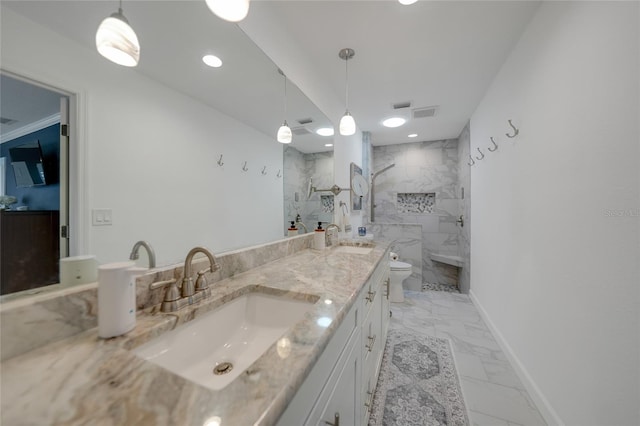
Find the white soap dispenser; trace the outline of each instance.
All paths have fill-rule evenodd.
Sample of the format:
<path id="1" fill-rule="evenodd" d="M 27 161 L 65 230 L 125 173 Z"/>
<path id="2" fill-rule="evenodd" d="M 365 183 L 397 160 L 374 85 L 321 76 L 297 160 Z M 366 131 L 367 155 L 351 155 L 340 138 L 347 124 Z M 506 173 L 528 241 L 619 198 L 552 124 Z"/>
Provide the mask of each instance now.
<path id="1" fill-rule="evenodd" d="M 322 250 L 325 249 L 326 245 L 325 236 L 325 231 L 322 227 L 322 223 L 318 221 L 318 226 L 315 230 L 314 235 L 314 248 L 318 250 Z"/>
<path id="2" fill-rule="evenodd" d="M 109 338 L 119 336 L 132 330 L 136 324 L 136 295 L 135 276 L 140 273 L 139 268 L 135 268 L 135 262 L 122 262 L 103 265 L 98 267 L 98 333 L 101 338 Z"/>

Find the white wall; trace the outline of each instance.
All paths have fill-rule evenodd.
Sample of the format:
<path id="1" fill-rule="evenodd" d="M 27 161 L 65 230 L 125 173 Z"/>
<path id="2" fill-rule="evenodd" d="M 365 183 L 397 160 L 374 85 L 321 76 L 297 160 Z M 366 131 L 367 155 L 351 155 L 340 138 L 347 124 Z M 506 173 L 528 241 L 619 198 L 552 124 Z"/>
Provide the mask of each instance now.
<path id="1" fill-rule="evenodd" d="M 640 209 L 639 168 L 639 19 L 638 2 L 544 2 L 471 118 L 471 151 L 486 150 L 493 135 L 500 148 L 472 167 L 473 221 L 471 240 L 472 271 L 471 295 L 492 324 L 550 423 L 574 425 L 640 425 L 639 310 Z M 520 128 L 520 136 L 510 141 L 505 137 L 510 119 Z"/>
<path id="2" fill-rule="evenodd" d="M 159 265 L 182 261 L 190 248 L 196 245 L 205 245 L 218 252 L 281 238 L 283 217 L 282 179 L 275 176 L 282 167 L 282 146 L 269 137 L 201 103 L 141 75 L 134 70 L 115 65 L 100 57 L 95 50 L 85 48 L 38 25 L 2 7 L 2 68 L 79 94 L 82 133 L 76 151 L 84 153 L 79 160 L 80 166 L 86 168 L 79 190 L 84 192 L 87 200 L 81 205 L 80 214 L 86 226 L 78 231 L 84 238 L 84 252 L 97 254 L 100 263 L 126 259 L 134 242 L 145 238 L 155 247 Z M 94 227 L 90 226 L 90 209 L 113 208 L 113 226 Z M 224 155 L 224 168 L 215 164 L 220 155 Z M 246 160 L 249 172 L 240 170 Z M 265 165 L 268 174 L 264 176 L 260 173 Z"/>
<path id="3" fill-rule="evenodd" d="M 352 227 L 352 234 L 357 236 L 357 228 L 362 226 L 364 210 L 356 211 L 352 210 L 350 184 L 350 168 L 352 162 L 362 168 L 363 151 L 362 132 L 358 129 L 355 134 L 351 136 L 342 136 L 337 133 L 334 137 L 334 175 L 335 183 L 341 188 L 346 188 L 335 199 L 335 222 L 343 228 L 342 210 L 340 207 L 340 201 L 346 202 L 349 209 L 349 222 Z M 336 123 L 335 127 L 337 130 L 338 126 Z"/>

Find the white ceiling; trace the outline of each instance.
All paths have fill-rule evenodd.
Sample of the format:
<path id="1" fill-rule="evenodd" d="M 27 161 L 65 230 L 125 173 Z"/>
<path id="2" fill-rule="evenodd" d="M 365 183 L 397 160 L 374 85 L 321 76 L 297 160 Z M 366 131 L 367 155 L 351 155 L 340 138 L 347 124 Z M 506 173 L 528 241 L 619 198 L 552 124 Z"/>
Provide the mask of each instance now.
<path id="1" fill-rule="evenodd" d="M 141 57 L 139 65 L 130 71 L 141 73 L 203 102 L 274 138 L 284 118 L 284 78 L 277 71 L 277 67 L 236 25 L 221 20 L 212 14 L 203 1 L 124 1 L 123 12 L 136 32 L 141 45 Z M 71 39 L 90 50 L 108 66 L 118 66 L 99 56 L 95 48 L 95 33 L 101 21 L 117 10 L 118 2 L 111 1 L 2 1 L 3 5 L 26 17 Z M 294 129 L 301 126 L 296 120 L 312 118 L 314 123 L 304 126 L 312 132 L 331 123 L 290 81 L 288 87 L 288 124 Z M 332 150 L 323 146 L 332 139 L 311 134 L 294 136 L 293 146 L 304 152 L 314 152 Z M 223 67 L 215 69 L 204 65 L 200 59 L 207 53 L 217 54 L 223 61 Z"/>
<path id="2" fill-rule="evenodd" d="M 304 49 L 321 79 L 326 91 L 344 103 L 345 63 L 338 56 L 338 51 L 346 46 L 355 49 L 356 55 L 349 63 L 349 108 L 361 130 L 371 132 L 374 145 L 380 145 L 458 137 L 497 72 L 538 7 L 539 2 L 515 1 L 421 1 L 407 7 L 394 1 L 253 1 L 249 14 L 268 7 L 277 18 L 268 24 L 286 29 L 291 41 Z M 276 67 L 236 25 L 222 21 L 209 12 L 204 1 L 129 1 L 123 3 L 124 13 L 137 33 L 141 44 L 141 61 L 136 70 L 208 104 L 270 135 L 274 135 L 282 120 L 282 78 L 276 71 Z M 4 5 L 66 36 L 95 51 L 94 36 L 100 21 L 117 9 L 116 1 L 19 2 L 3 1 Z M 298 119 L 310 117 L 316 122 L 309 129 L 315 131 L 315 124 L 330 124 L 329 120 L 300 93 L 294 93 L 290 84 L 288 122 L 294 128 Z M 412 108 L 439 106 L 435 117 L 411 120 L 401 128 L 387 129 L 380 124 L 382 120 L 392 115 L 410 116 L 409 109 L 393 114 L 391 103 L 412 101 Z M 294 145 L 304 152 L 323 150 L 325 139 L 315 136 L 294 137 Z M 221 69 L 206 68 L 199 59 L 207 52 L 216 53 L 225 62 Z M 407 139 L 408 133 L 418 133 L 418 139 Z M 340 117 L 330 117 L 335 123 Z"/>
<path id="3" fill-rule="evenodd" d="M 22 135 L 20 130 L 33 124 L 50 118 L 60 114 L 60 94 L 22 81 L 5 75 L 0 75 L 0 116 L 14 121 L 4 124 L 0 124 L 1 141 L 6 142 L 5 135 L 14 135 L 14 138 Z"/>
<path id="4" fill-rule="evenodd" d="M 269 1 L 251 3 L 255 14 L 262 8 L 268 8 L 279 21 L 276 25 L 284 27 L 291 37 L 315 61 L 314 67 L 326 82 L 327 88 L 345 102 L 345 62 L 337 56 L 341 48 L 349 47 L 355 50 L 355 57 L 349 61 L 349 109 L 361 130 L 371 132 L 374 146 L 415 141 L 406 137 L 410 133 L 419 133 L 418 140 L 433 140 L 457 137 L 471 116 L 492 80 L 539 6 L 540 2 L 516 1 L 421 1 L 405 7 L 394 0 L 384 1 Z M 391 104 L 410 100 L 413 108 L 439 106 L 435 117 L 412 120 L 400 128 L 389 129 L 380 125 L 383 119 L 393 116 L 411 117 L 410 110 L 393 111 Z"/>

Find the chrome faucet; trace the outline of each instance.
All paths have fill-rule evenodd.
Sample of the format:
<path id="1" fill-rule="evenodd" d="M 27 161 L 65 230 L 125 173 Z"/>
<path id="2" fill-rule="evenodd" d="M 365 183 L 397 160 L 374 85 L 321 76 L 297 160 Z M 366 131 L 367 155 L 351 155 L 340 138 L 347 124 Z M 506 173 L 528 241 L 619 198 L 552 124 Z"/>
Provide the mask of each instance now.
<path id="1" fill-rule="evenodd" d="M 152 290 L 168 286 L 161 307 L 161 312 L 174 312 L 184 307 L 195 303 L 210 296 L 211 292 L 205 277 L 206 272 L 213 272 L 219 269 L 216 259 L 210 251 L 203 247 L 194 247 L 187 255 L 184 266 L 184 275 L 181 285 L 181 289 L 178 287 L 176 279 L 155 282 L 150 285 L 150 289 Z M 192 275 L 192 265 L 193 257 L 198 253 L 203 253 L 209 258 L 209 267 L 198 272 L 194 287 L 194 281 Z"/>
<path id="2" fill-rule="evenodd" d="M 153 249 L 150 244 L 146 241 L 139 241 L 134 244 L 129 259 L 131 260 L 135 260 L 139 259 L 139 251 L 140 247 L 144 247 L 146 250 L 148 255 L 149 269 L 152 269 L 156 267 L 155 253 Z"/>
<path id="3" fill-rule="evenodd" d="M 308 233 L 308 229 L 304 223 L 302 222 L 301 218 L 302 217 L 298 214 L 295 219 L 296 222 L 295 223 L 296 225 L 300 225 L 304 228 L 304 232 L 305 234 Z"/>
<path id="4" fill-rule="evenodd" d="M 332 239 L 331 238 L 331 234 L 329 231 L 334 228 L 337 229 L 338 232 L 341 232 L 341 228 L 336 224 L 332 223 L 328 225 L 327 225 L 325 229 L 325 238 L 329 244 L 327 245 L 332 245 L 333 243 Z"/>
<path id="5" fill-rule="evenodd" d="M 203 247 L 195 247 L 189 251 L 185 260 L 184 271 L 184 277 L 182 282 L 181 291 L 182 297 L 190 297 L 194 295 L 196 291 L 200 291 L 208 289 L 208 286 L 204 277 L 205 272 L 214 272 L 219 269 L 219 267 L 215 258 L 209 250 Z M 195 288 L 192 275 L 192 265 L 191 265 L 193 258 L 197 253 L 204 253 L 208 258 L 210 263 L 209 267 L 203 271 L 198 272 L 198 277 L 196 282 L 199 285 Z"/>

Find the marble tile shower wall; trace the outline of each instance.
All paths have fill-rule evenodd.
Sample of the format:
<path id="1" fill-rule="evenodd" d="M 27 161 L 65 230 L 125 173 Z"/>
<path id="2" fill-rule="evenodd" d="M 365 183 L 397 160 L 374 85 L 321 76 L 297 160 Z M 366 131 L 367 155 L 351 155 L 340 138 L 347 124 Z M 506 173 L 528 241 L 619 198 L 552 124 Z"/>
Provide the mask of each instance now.
<path id="1" fill-rule="evenodd" d="M 284 218 L 286 226 L 300 214 L 303 222 L 310 231 L 315 228 L 318 221 L 327 222 L 333 222 L 333 195 L 329 193 L 315 193 L 307 200 L 309 179 L 313 177 L 313 185 L 318 188 L 330 188 L 333 184 L 333 152 L 326 152 L 305 154 L 290 146 L 286 146 L 284 152 Z"/>
<path id="2" fill-rule="evenodd" d="M 394 167 L 378 176 L 375 188 L 376 206 L 376 224 L 421 224 L 421 235 L 415 235 L 422 240 L 422 282 L 457 285 L 457 276 L 430 259 L 430 253 L 435 253 L 458 256 L 458 229 L 456 220 L 459 215 L 458 180 L 458 139 L 443 140 L 373 147 L 373 170 L 379 170 L 392 163 L 396 163 Z M 421 213 L 403 212 L 398 207 L 398 193 L 405 194 L 414 194 L 435 193 L 435 202 L 430 213 Z"/>
<path id="3" fill-rule="evenodd" d="M 469 293 L 470 285 L 470 244 L 471 210 L 471 177 L 470 168 L 468 161 L 470 150 L 470 125 L 468 122 L 460 135 L 458 141 L 458 194 L 461 196 L 459 213 L 463 215 L 464 219 L 464 226 L 459 228 L 458 239 L 458 254 L 463 260 L 463 265 L 459 272 L 459 288 L 462 293 Z M 464 190 L 464 196 L 461 195 Z"/>

